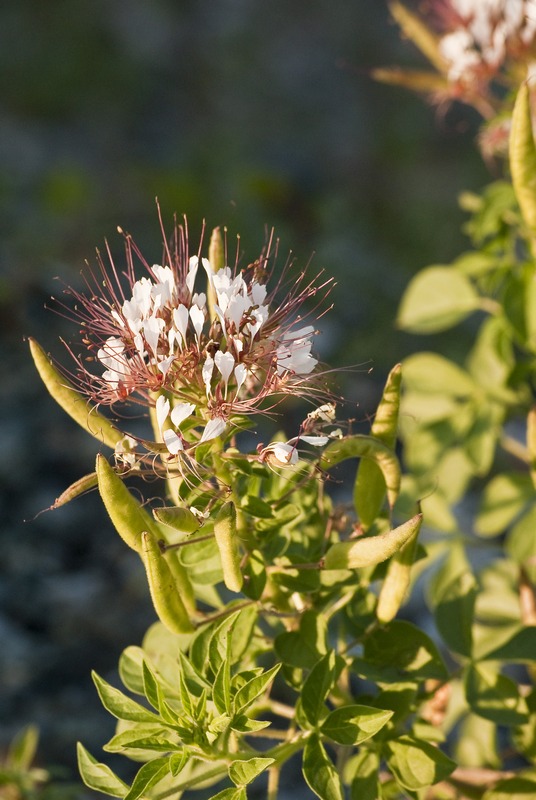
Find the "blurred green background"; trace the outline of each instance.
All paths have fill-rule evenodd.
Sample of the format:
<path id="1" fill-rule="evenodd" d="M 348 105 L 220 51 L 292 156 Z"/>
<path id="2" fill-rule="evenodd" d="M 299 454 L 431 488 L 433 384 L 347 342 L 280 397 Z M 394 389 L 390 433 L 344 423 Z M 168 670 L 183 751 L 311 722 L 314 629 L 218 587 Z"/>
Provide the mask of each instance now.
<path id="1" fill-rule="evenodd" d="M 489 178 L 473 143 L 477 120 L 465 109 L 433 111 L 417 97 L 371 81 L 368 70 L 377 65 L 419 64 L 419 56 L 389 22 L 387 4 L 373 0 L 331 3 L 326 0 L 92 0 L 5 0 L 0 6 L 0 298 L 2 414 L 0 418 L 2 510 L 0 578 L 0 711 L 2 743 L 23 723 L 35 720 L 43 730 L 42 760 L 71 766 L 77 736 L 96 752 L 111 732 L 112 721 L 101 711 L 88 674 L 95 667 L 111 680 L 121 647 L 137 642 L 153 618 L 137 561 L 124 551 L 94 496 L 34 519 L 70 482 L 92 469 L 96 446 L 52 404 L 34 371 L 23 337 L 31 334 L 58 357 L 63 353 L 57 338 L 75 333 L 67 321 L 43 309 L 49 297 L 62 290 L 55 278 L 77 285 L 80 271 L 106 236 L 117 254 L 122 250 L 117 224 L 132 233 L 151 264 L 160 260 L 161 244 L 154 199 L 158 197 L 166 221 L 175 213 L 187 214 L 194 243 L 203 223 L 228 226 L 231 238 L 239 232 L 246 259 L 256 258 L 267 228 L 274 226 L 281 240 L 282 264 L 289 249 L 303 266 L 314 252 L 312 267 L 335 277 L 334 311 L 322 319 L 317 353 L 332 365 L 362 366 L 341 375 L 337 385 L 351 401 L 347 414 L 363 420 L 373 408 L 388 369 L 412 350 L 424 349 L 431 343 L 396 331 L 393 323 L 401 294 L 411 275 L 428 263 L 449 262 L 464 246 L 456 197 L 461 190 L 480 188 Z M 444 342 L 447 349 L 463 348 L 463 332 Z"/>

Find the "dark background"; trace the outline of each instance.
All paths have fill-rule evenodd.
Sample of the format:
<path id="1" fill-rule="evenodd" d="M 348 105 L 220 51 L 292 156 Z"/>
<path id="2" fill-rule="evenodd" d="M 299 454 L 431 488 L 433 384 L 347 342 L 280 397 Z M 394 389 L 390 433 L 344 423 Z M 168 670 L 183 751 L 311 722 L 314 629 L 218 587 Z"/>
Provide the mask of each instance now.
<path id="1" fill-rule="evenodd" d="M 471 112 L 454 108 L 440 115 L 408 92 L 374 83 L 368 75 L 373 66 L 422 63 L 414 48 L 400 41 L 384 2 L 308 0 L 183 0 L 7 0 L 0 5 L 0 316 L 2 356 L 0 429 L 2 497 L 0 543 L 0 745 L 30 720 L 41 727 L 40 760 L 72 769 L 75 739 L 80 738 L 97 755 L 114 724 L 101 708 L 88 674 L 92 667 L 111 679 L 122 647 L 137 643 L 154 618 L 139 565 L 114 532 L 94 494 L 35 518 L 70 482 L 93 469 L 96 444 L 64 416 L 44 390 L 30 360 L 24 336 L 33 335 L 57 357 L 63 355 L 58 336 L 70 337 L 74 327 L 43 308 L 49 297 L 62 290 L 55 277 L 76 285 L 84 262 L 107 237 L 119 254 L 118 224 L 133 234 L 151 263 L 160 261 L 161 243 L 154 200 L 158 195 L 166 221 L 176 212 L 187 214 L 194 243 L 203 222 L 226 225 L 232 238 L 238 232 L 247 258 L 254 259 L 261 246 L 266 226 L 277 228 L 283 255 L 291 249 L 303 266 L 314 252 L 313 266 L 335 276 L 334 311 L 322 320 L 317 350 L 321 358 L 334 366 L 363 365 L 340 376 L 339 387 L 351 400 L 348 413 L 362 420 L 373 409 L 388 369 L 410 352 L 430 346 L 431 340 L 413 338 L 394 329 L 397 305 L 410 277 L 426 264 L 448 262 L 465 247 L 456 197 L 461 190 L 480 188 L 489 178 L 473 143 L 477 123 Z M 445 341 L 446 349 L 461 347 L 459 338 Z"/>

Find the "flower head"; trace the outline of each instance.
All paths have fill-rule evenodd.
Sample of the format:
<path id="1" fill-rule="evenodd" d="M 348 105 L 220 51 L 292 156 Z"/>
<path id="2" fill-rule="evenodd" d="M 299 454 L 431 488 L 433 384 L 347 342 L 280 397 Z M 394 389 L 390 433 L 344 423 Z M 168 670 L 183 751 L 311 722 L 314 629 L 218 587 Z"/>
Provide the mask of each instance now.
<path id="1" fill-rule="evenodd" d="M 186 226 L 176 225 L 171 245 L 165 245 L 163 263 L 150 265 L 129 236 L 125 235 L 125 269 L 118 269 L 108 247 L 106 260 L 98 253 L 98 271 L 88 273 L 85 292 L 66 290 L 76 301 L 75 310 L 68 313 L 80 324 L 86 355 L 76 355 L 76 385 L 98 405 L 139 404 L 154 409 L 156 433 L 172 458 L 231 429 L 235 417 L 273 407 L 284 395 L 318 391 L 318 362 L 312 353 L 315 326 L 306 322 L 303 308 L 306 301 L 328 292 L 330 282 L 306 282 L 303 272 L 292 285 L 284 287 L 282 278 L 272 291 L 267 286 L 277 248 L 271 238 L 256 261 L 243 269 L 225 264 L 216 268 L 204 257 L 189 254 Z"/>

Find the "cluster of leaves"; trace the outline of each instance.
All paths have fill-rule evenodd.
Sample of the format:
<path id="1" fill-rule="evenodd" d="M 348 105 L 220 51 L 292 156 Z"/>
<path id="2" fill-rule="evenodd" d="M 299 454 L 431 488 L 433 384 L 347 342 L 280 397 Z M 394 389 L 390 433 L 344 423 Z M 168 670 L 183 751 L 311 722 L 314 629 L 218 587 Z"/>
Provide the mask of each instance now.
<path id="1" fill-rule="evenodd" d="M 46 770 L 34 764 L 37 748 L 39 735 L 36 727 L 31 725 L 19 732 L 12 741 L 4 758 L 0 763 L 0 799 L 5 800 L 63 800 L 74 800 L 77 793 L 77 787 L 53 780 L 51 774 Z"/>

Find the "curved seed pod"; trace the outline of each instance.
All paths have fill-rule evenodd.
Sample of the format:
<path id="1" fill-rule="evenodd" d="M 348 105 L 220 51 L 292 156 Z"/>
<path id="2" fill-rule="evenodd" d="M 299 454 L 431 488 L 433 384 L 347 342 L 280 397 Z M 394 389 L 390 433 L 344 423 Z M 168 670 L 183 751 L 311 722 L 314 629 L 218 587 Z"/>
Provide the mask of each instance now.
<path id="1" fill-rule="evenodd" d="M 172 507 L 159 507 L 153 509 L 153 515 L 158 522 L 186 534 L 192 533 L 198 530 L 200 526 L 200 519 L 193 514 L 189 509 L 179 506 Z"/>
<path id="2" fill-rule="evenodd" d="M 89 474 L 84 476 L 73 483 L 69 487 L 64 490 L 51 507 L 51 509 L 56 509 L 66 504 L 77 497 L 87 492 L 96 486 L 97 486 L 97 475 L 95 471 Z"/>
<path id="3" fill-rule="evenodd" d="M 532 407 L 529 412 L 527 419 L 527 447 L 529 458 L 529 465 L 531 478 L 534 486 L 536 487 L 536 407 Z"/>
<path id="4" fill-rule="evenodd" d="M 319 461 L 319 469 L 327 470 L 346 459 L 353 458 L 362 458 L 371 459 L 376 462 L 382 473 L 386 488 L 389 506 L 392 508 L 398 496 L 400 486 L 401 472 L 398 460 L 392 449 L 378 439 L 371 436 L 357 434 L 333 441 L 325 449 Z"/>
<path id="5" fill-rule="evenodd" d="M 354 490 L 354 502 L 362 527 L 366 531 L 372 524 L 380 512 L 385 494 L 385 481 L 378 464 L 369 458 L 361 461 L 358 468 Z M 390 372 L 371 428 L 371 436 L 381 441 L 390 448 L 394 448 L 396 442 L 400 401 L 401 377 L 401 365 L 397 364 Z"/>
<path id="6" fill-rule="evenodd" d="M 440 51 L 439 46 L 439 37 L 430 30 L 423 22 L 421 18 L 412 12 L 397 0 L 393 0 L 389 5 L 389 9 L 393 17 L 400 27 L 404 35 L 412 41 L 436 68 L 441 72 L 445 73 L 447 68 L 447 64 Z"/>
<path id="7" fill-rule="evenodd" d="M 141 535 L 142 545 L 142 556 L 146 571 L 153 605 L 161 622 L 173 633 L 178 634 L 192 632 L 194 628 L 176 584 L 170 568 L 155 538 L 147 531 L 143 531 Z"/>
<path id="8" fill-rule="evenodd" d="M 48 391 L 65 412 L 84 429 L 101 442 L 114 449 L 118 442 L 124 438 L 124 433 L 118 429 L 106 418 L 93 409 L 89 409 L 84 398 L 69 382 L 53 364 L 45 352 L 35 339 L 30 338 L 29 342 L 31 354 L 37 369 Z"/>
<path id="9" fill-rule="evenodd" d="M 223 241 L 220 228 L 216 227 L 212 232 L 209 247 L 209 257 L 210 268 L 213 274 L 225 266 L 225 255 Z M 210 280 L 207 289 L 207 301 L 210 320 L 213 320 L 216 315 L 215 309 L 216 301 L 216 293 Z"/>
<path id="10" fill-rule="evenodd" d="M 240 569 L 240 555 L 238 547 L 238 542 L 235 505 L 231 502 L 224 504 L 217 514 L 214 523 L 214 532 L 221 559 L 224 581 L 228 589 L 234 592 L 240 592 L 243 582 L 243 576 Z"/>
<path id="11" fill-rule="evenodd" d="M 126 544 L 137 552 L 141 553 L 141 532 L 148 530 L 153 531 L 153 523 L 151 518 L 130 492 L 103 455 L 99 454 L 96 461 L 96 472 L 99 491 L 105 507 L 117 531 Z"/>
<path id="12" fill-rule="evenodd" d="M 324 569 L 353 569 L 372 566 L 384 561 L 396 552 L 410 539 L 415 535 L 415 531 L 422 519 L 422 514 L 418 514 L 402 525 L 381 535 L 360 538 L 354 541 L 336 543 L 327 551 L 324 562 Z"/>
<path id="13" fill-rule="evenodd" d="M 409 587 L 412 566 L 414 561 L 416 544 L 422 521 L 422 517 L 416 517 L 414 521 L 414 533 L 409 539 L 393 556 L 388 566 L 386 575 L 381 588 L 376 609 L 376 614 L 380 623 L 385 624 L 394 619 L 404 599 Z"/>
<path id="14" fill-rule="evenodd" d="M 513 111 L 510 138 L 509 154 L 511 175 L 516 196 L 524 219 L 532 239 L 532 245 L 533 255 L 536 248 L 534 240 L 536 236 L 536 148 L 532 126 L 530 100 L 530 92 L 527 83 L 523 83 L 518 92 Z"/>

